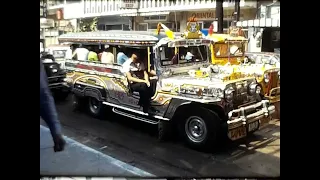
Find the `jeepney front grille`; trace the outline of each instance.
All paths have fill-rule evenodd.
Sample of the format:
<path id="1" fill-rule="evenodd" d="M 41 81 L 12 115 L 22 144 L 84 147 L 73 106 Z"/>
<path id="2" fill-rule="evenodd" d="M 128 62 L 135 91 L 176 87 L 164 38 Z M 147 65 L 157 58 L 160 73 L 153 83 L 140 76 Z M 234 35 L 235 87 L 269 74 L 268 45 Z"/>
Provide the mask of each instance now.
<path id="1" fill-rule="evenodd" d="M 267 85 L 267 92 L 268 94 L 273 96 L 278 95 L 280 94 L 280 90 L 275 91 L 274 90 L 272 94 L 269 94 L 271 90 L 272 89 L 280 86 L 280 79 L 278 73 L 278 71 L 272 71 L 274 72 L 270 72 L 268 73 L 269 79 L 269 81 Z"/>
<path id="2" fill-rule="evenodd" d="M 237 82 L 230 85 L 232 86 L 234 90 L 233 99 L 232 103 L 234 108 L 238 108 L 243 105 L 250 104 L 251 102 L 255 102 L 254 98 L 248 92 L 248 87 L 250 83 L 251 82 L 245 81 L 240 81 L 242 82 Z"/>

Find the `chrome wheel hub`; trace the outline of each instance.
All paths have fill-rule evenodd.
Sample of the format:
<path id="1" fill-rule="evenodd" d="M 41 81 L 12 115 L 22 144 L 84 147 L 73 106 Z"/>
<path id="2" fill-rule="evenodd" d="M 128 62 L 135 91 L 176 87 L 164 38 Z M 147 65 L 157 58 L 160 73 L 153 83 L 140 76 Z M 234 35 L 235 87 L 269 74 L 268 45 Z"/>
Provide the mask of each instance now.
<path id="1" fill-rule="evenodd" d="M 187 119 L 185 125 L 185 130 L 186 134 L 191 141 L 196 142 L 201 142 L 206 138 L 207 134 L 207 130 L 206 125 L 203 119 L 197 116 L 192 116 Z"/>

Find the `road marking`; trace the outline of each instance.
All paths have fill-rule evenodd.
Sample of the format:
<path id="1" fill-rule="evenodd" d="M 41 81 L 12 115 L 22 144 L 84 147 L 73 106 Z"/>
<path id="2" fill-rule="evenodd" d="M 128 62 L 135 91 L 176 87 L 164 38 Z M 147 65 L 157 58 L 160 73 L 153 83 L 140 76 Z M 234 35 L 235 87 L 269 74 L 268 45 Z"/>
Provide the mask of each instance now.
<path id="1" fill-rule="evenodd" d="M 65 139 L 68 144 L 71 145 L 77 146 L 89 152 L 96 154 L 105 159 L 112 164 L 127 171 L 139 176 L 151 176 L 155 177 L 155 175 L 149 173 L 138 168 L 132 166 L 123 162 L 112 157 L 102 153 L 96 150 L 91 148 L 65 136 L 64 137 Z M 49 129 L 41 125 L 40 124 L 40 129 L 49 132 Z"/>

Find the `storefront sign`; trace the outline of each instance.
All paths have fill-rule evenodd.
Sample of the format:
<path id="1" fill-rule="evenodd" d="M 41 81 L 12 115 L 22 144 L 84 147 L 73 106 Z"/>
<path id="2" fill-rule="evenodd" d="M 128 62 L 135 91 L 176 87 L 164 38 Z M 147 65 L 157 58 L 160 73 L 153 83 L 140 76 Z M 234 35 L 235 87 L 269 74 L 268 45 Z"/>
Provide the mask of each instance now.
<path id="1" fill-rule="evenodd" d="M 139 5 L 138 0 L 122 0 L 121 2 L 121 6 L 119 7 L 126 9 L 138 9 L 138 3 Z"/>
<path id="2" fill-rule="evenodd" d="M 196 19 L 214 19 L 216 18 L 215 11 L 211 11 L 213 12 L 201 12 L 191 13 L 191 17 L 196 17 Z M 224 14 L 224 18 L 232 18 L 232 14 Z M 243 14 L 240 14 L 240 17 L 243 17 Z"/>

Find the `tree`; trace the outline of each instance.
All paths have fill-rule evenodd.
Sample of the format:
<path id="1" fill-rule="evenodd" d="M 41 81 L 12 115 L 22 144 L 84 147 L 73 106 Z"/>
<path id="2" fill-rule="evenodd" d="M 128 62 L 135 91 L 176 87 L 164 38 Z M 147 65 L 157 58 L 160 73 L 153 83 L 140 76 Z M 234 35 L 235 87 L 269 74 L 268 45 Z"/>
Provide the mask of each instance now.
<path id="1" fill-rule="evenodd" d="M 92 19 L 80 19 L 79 21 L 79 25 L 77 30 L 75 31 L 80 32 L 88 32 L 97 31 L 97 28 L 98 18 L 96 17 Z"/>

